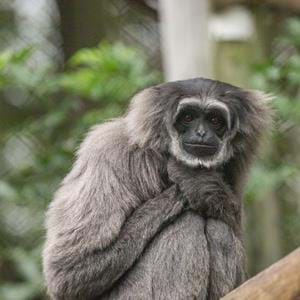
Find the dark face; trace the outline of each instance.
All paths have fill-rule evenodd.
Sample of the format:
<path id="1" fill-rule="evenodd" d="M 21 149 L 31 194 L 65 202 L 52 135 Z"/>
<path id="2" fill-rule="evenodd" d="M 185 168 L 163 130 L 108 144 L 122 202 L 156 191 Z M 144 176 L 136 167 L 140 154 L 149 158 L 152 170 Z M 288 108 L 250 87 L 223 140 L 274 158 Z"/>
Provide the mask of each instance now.
<path id="1" fill-rule="evenodd" d="M 216 154 L 221 147 L 225 133 L 228 131 L 229 118 L 226 109 L 217 105 L 211 105 L 204 108 L 196 104 L 189 103 L 180 105 L 176 118 L 174 126 L 178 133 L 180 141 L 184 150 L 190 154 L 199 158 L 207 158 Z"/>

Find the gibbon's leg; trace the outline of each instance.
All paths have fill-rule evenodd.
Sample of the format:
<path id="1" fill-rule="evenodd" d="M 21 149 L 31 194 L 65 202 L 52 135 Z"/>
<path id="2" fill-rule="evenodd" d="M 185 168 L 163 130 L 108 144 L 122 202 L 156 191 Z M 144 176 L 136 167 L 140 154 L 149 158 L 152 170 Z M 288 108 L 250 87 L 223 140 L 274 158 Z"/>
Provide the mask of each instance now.
<path id="1" fill-rule="evenodd" d="M 243 245 L 241 241 L 234 232 L 232 228 L 220 220 L 212 219 L 207 219 L 205 231 L 210 255 L 210 274 L 209 295 L 208 299 L 213 300 L 217 300 L 224 296 L 240 284 L 245 280 L 245 255 Z"/>

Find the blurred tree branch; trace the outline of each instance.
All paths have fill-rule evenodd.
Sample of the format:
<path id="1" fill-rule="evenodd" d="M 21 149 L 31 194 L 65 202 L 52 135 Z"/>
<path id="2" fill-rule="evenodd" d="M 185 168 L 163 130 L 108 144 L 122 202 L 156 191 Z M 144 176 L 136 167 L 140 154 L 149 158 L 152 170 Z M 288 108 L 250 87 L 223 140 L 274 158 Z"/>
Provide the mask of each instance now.
<path id="1" fill-rule="evenodd" d="M 298 0 L 212 0 L 213 4 L 215 4 L 216 7 L 220 8 L 228 6 L 233 4 L 237 4 L 256 5 L 256 6 L 263 5 L 268 5 L 293 11 L 296 13 L 300 13 L 300 1 Z M 140 6 L 149 11 L 153 14 L 155 11 L 155 6 L 157 7 L 157 5 L 150 5 L 149 4 L 147 0 L 128 0 L 128 2 L 135 3 L 135 4 Z M 157 1 L 153 0 L 151 2 L 152 4 Z"/>
<path id="2" fill-rule="evenodd" d="M 281 8 L 282 8 L 295 11 L 295 12 L 300 13 L 300 1 L 298 0 L 213 0 L 213 1 L 218 7 L 222 7 L 234 4 L 242 4 L 257 5 L 261 5 L 266 4 Z"/>
<path id="3" fill-rule="evenodd" d="M 154 7 L 148 4 L 147 1 L 143 0 L 127 0 L 127 3 L 133 7 L 137 9 L 139 9 L 139 11 L 146 13 L 152 17 L 153 19 L 157 20 L 158 18 L 157 10 L 157 6 L 154 6 Z"/>

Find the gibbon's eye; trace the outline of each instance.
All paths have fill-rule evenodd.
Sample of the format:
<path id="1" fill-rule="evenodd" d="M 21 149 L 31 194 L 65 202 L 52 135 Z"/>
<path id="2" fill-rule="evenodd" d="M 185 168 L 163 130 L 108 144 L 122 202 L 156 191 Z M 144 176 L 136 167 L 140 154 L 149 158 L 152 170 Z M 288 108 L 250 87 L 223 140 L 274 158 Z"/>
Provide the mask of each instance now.
<path id="1" fill-rule="evenodd" d="M 215 115 L 211 115 L 209 118 L 209 122 L 216 128 L 219 129 L 223 127 L 224 125 L 224 120 L 221 116 L 217 115 L 213 114 Z"/>
<path id="2" fill-rule="evenodd" d="M 193 121 L 194 119 L 192 115 L 191 114 L 187 114 L 183 116 L 182 121 L 185 123 L 189 123 Z"/>

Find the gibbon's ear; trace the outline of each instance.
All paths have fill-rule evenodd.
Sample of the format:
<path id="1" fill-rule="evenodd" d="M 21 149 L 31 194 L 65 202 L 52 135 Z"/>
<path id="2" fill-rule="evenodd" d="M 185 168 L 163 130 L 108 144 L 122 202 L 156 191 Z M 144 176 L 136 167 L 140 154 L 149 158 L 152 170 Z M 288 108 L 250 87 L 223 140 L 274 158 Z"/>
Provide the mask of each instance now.
<path id="1" fill-rule="evenodd" d="M 161 150 L 165 148 L 168 142 L 168 136 L 166 126 L 166 110 L 167 108 L 164 101 L 159 96 L 159 91 L 155 86 L 144 90 L 135 95 L 131 101 L 128 112 L 125 118 L 129 136 L 129 144 L 133 145 L 137 145 L 142 148 L 150 147 L 151 148 Z"/>
<path id="2" fill-rule="evenodd" d="M 252 121 L 250 122 L 254 130 L 258 132 L 258 137 L 265 133 L 265 131 L 271 129 L 273 124 L 274 111 L 271 106 L 271 101 L 275 98 L 273 95 L 265 93 L 261 91 L 255 90 L 248 90 L 247 92 L 249 96 L 247 97 L 250 104 L 249 107 L 250 107 L 249 114 L 251 115 Z"/>
<path id="3" fill-rule="evenodd" d="M 234 152 L 243 153 L 243 157 L 248 157 L 251 162 L 251 157 L 257 153 L 258 145 L 266 131 L 272 129 L 273 112 L 271 105 L 272 96 L 256 90 L 246 90 L 238 94 L 239 101 L 237 106 L 235 106 L 235 112 L 237 116 L 238 124 L 236 135 L 233 141 Z"/>

